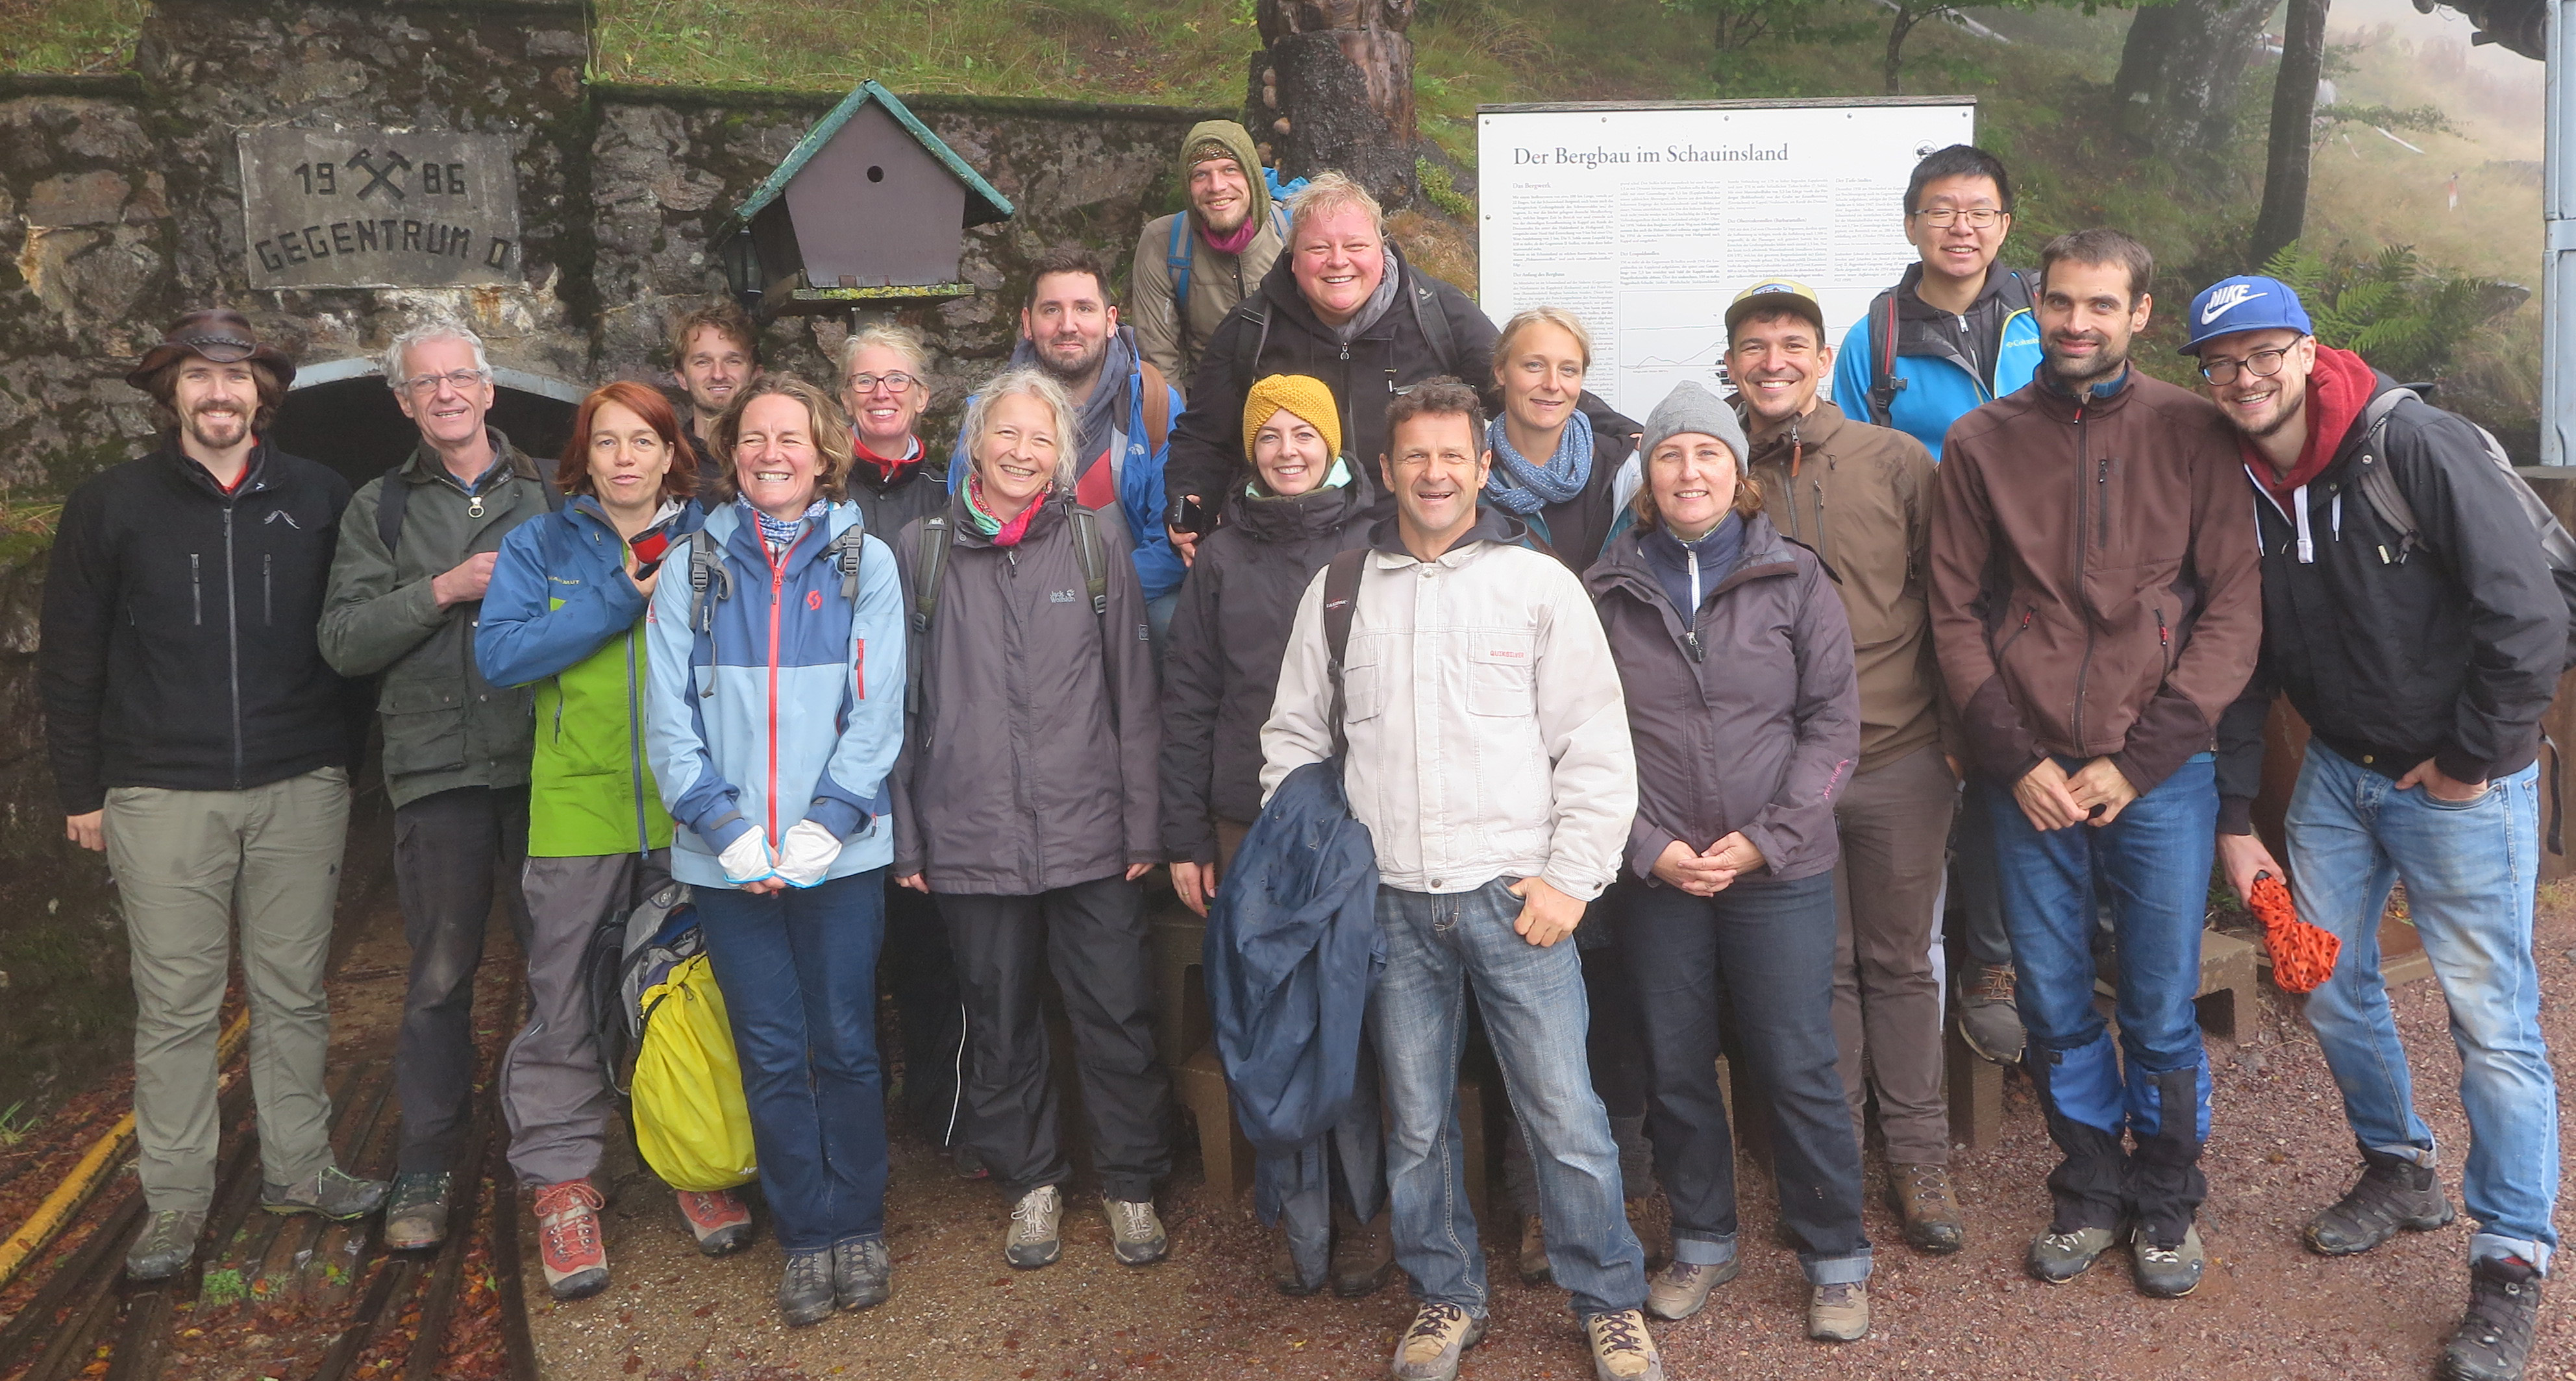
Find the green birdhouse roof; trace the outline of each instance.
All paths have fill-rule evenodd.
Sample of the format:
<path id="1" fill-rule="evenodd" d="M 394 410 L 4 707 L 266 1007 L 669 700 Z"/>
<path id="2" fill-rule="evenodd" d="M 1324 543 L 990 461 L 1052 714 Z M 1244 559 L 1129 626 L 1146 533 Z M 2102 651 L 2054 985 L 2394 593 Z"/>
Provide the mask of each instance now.
<path id="1" fill-rule="evenodd" d="M 808 162 L 826 146 L 861 109 L 874 102 L 962 184 L 968 193 L 964 225 L 973 226 L 1009 219 L 1015 212 L 1014 205 L 911 113 L 895 95 L 871 79 L 858 86 L 808 132 L 736 210 L 736 218 L 745 223 L 777 199 Z"/>

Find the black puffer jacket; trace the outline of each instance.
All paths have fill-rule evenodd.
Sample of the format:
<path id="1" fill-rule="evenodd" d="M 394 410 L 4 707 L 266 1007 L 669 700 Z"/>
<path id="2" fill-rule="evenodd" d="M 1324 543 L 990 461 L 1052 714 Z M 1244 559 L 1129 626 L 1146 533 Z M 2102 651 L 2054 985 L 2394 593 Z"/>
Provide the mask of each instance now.
<path id="1" fill-rule="evenodd" d="M 1400 273 L 1398 297 L 1381 318 L 1345 345 L 1314 313 L 1294 281 L 1291 256 L 1284 253 L 1264 277 L 1258 292 L 1237 305 L 1211 336 L 1187 393 L 1188 407 L 1174 422 L 1165 474 L 1169 521 L 1176 527 L 1184 496 L 1200 495 L 1211 517 L 1221 508 L 1215 497 L 1239 492 L 1250 476 L 1241 441 L 1244 396 L 1260 377 L 1300 373 L 1329 385 L 1341 412 L 1342 452 L 1374 476 L 1386 446 L 1385 410 L 1397 390 L 1446 375 L 1476 386 L 1493 405 L 1492 356 L 1497 330 L 1465 292 L 1443 281 L 1418 273 L 1389 242 L 1389 272 Z M 1450 349 L 1435 353 L 1420 323 L 1431 315 L 1444 321 Z M 1369 516 L 1392 516 L 1393 497 L 1380 493 Z"/>
<path id="2" fill-rule="evenodd" d="M 51 761 L 66 814 L 99 810 L 108 786 L 142 786 L 195 791 L 244 790 L 330 766 L 346 767 L 365 706 L 319 654 L 316 629 L 350 486 L 332 470 L 259 443 L 240 486 L 228 495 L 172 442 L 150 455 L 109 469 L 74 490 L 63 510 L 44 593 L 39 662 Z"/>
<path id="3" fill-rule="evenodd" d="M 2260 786 L 2264 721 L 2275 693 L 2285 691 L 2320 743 L 2393 780 L 2429 757 L 2458 781 L 2490 780 L 2517 772 L 2536 759 L 2541 717 L 2553 698 L 2567 643 L 2568 615 L 2534 531 L 2471 423 L 2418 400 L 2401 401 L 2388 418 L 2384 460 L 2417 519 L 2422 545 L 2403 561 L 2382 561 L 2398 552 L 2399 537 L 2360 492 L 2356 463 L 2368 440 L 2364 418 L 2356 417 L 2336 456 L 2305 488 L 2314 561 L 2298 561 L 2296 519 L 2259 491 L 2252 496 L 2261 542 L 2263 637 L 2255 675 L 2218 725 L 2221 832 L 2247 833 L 2249 804 Z M 2375 375 L 2374 398 L 2398 386 L 2385 375 Z"/>
<path id="4" fill-rule="evenodd" d="M 1623 681 L 1638 774 L 1638 804 L 1627 856 L 1628 869 L 1654 887 L 1653 863 L 1672 841 L 1703 851 L 1730 832 L 1741 832 L 1762 854 L 1770 879 L 1793 880 L 1828 872 L 1840 857 L 1833 803 L 1858 758 L 1860 722 L 1852 640 L 1844 607 L 1814 553 L 1783 538 L 1765 516 L 1746 517 L 1738 562 L 1703 598 L 1695 623 L 1685 624 L 1648 563 L 1639 532 L 1623 533 L 1585 576 Z"/>
<path id="5" fill-rule="evenodd" d="M 1316 573 L 1340 550 L 1366 545 L 1372 525 L 1364 516 L 1375 490 L 1356 472 L 1347 486 L 1286 498 L 1253 499 L 1239 491 L 1226 507 L 1223 525 L 1205 540 L 1180 592 L 1163 667 L 1162 838 L 1169 861 L 1211 863 L 1217 856 L 1212 817 L 1248 825 L 1261 813 L 1262 727 L 1268 718 L 1298 605 Z"/>

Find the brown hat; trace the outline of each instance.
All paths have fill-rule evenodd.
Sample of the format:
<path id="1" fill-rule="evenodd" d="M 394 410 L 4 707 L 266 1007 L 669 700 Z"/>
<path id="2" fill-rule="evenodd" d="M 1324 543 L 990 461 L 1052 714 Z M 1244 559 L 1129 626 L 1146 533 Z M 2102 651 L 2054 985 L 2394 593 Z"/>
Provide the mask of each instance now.
<path id="1" fill-rule="evenodd" d="M 291 383 L 297 368 L 283 352 L 260 342 L 247 319 L 232 309 L 212 308 L 190 312 L 169 326 L 162 341 L 147 352 L 136 369 L 125 376 L 128 384 L 148 391 L 151 376 L 166 365 L 191 353 L 216 363 L 232 363 L 248 360 L 266 366 L 277 374 L 281 386 Z"/>

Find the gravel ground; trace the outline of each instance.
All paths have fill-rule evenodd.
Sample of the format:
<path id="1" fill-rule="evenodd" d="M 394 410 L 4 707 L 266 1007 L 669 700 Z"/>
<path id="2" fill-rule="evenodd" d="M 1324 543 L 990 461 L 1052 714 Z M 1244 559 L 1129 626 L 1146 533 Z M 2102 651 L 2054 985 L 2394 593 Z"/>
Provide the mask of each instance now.
<path id="1" fill-rule="evenodd" d="M 2199 1222 L 2212 1259 L 2204 1285 L 2182 1302 L 2151 1301 L 2135 1293 L 2124 1252 L 2068 1286 L 2043 1286 L 2023 1274 L 2022 1249 L 2047 1220 L 2042 1178 L 2055 1160 L 2026 1083 L 2012 1075 L 2000 1144 L 1953 1158 L 1971 1241 L 1957 1256 L 1926 1258 L 1904 1246 L 1873 1169 L 1868 1227 L 1878 1247 L 1871 1337 L 1839 1348 L 1803 1338 L 1804 1287 L 1792 1254 L 1776 1245 L 1770 1180 L 1749 1165 L 1740 1179 L 1746 1268 L 1697 1319 L 1656 1328 L 1670 1377 L 2182 1377 L 2346 1379 L 2426 1376 L 2465 1301 L 2467 1223 L 2397 1240 L 2361 1258 L 2328 1261 L 2301 1248 L 2303 1221 L 2342 1192 L 2358 1164 L 2330 1077 L 2291 1000 L 2269 989 L 2238 1043 L 2210 1039 L 2218 1102 L 2205 1163 L 2213 1191 Z M 923 1139 L 898 1126 L 889 1225 L 896 1289 L 889 1304 L 792 1333 L 778 1326 L 771 1299 L 781 1259 L 769 1240 L 727 1261 L 698 1258 L 659 1182 L 624 1163 L 607 1233 L 617 1282 L 602 1297 L 559 1307 L 546 1301 L 527 1233 L 534 1334 L 553 1381 L 784 1381 L 843 1376 L 899 1381 L 973 1381 L 1142 1374 L 1214 1378 L 1377 1377 L 1412 1304 L 1399 1284 L 1365 1300 L 1285 1299 L 1267 1285 L 1268 1237 L 1246 1210 L 1224 1203 L 1188 1168 L 1164 1195 L 1173 1255 L 1155 1269 L 1123 1269 L 1110 1260 L 1105 1221 L 1079 1196 L 1068 1207 L 1064 1260 L 1043 1272 L 1014 1273 L 999 1260 L 1008 1207 L 990 1186 L 957 1179 Z M 1466 1356 L 1465 1378 L 1582 1378 L 1590 1369 L 1562 1291 L 1518 1285 L 1501 1230 L 1488 1229 L 1494 1297 L 1489 1341 Z M 2467 1143 L 2444 1001 L 2429 979 L 2392 995 L 2414 1065 L 2419 1102 L 2455 1166 Z M 2545 1026 L 2556 1051 L 2576 1049 L 2576 891 L 2550 888 L 2540 924 Z M 2576 1377 L 2562 1304 L 2547 1314 L 2531 1377 Z"/>

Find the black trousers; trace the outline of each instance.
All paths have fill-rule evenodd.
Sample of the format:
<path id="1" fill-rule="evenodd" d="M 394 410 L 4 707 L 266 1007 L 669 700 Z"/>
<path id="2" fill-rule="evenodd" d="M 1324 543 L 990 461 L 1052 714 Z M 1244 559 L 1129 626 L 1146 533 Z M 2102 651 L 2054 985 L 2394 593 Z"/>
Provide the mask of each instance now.
<path id="1" fill-rule="evenodd" d="M 485 929 L 497 897 L 524 951 L 530 940 L 530 922 L 521 887 L 528 843 L 528 788 L 457 788 L 398 806 L 394 819 L 396 888 L 412 959 L 394 1071 L 402 1124 L 397 1168 L 405 1174 L 451 1171 L 469 1124 L 476 1059 L 472 1026 L 473 978 L 482 956 Z"/>
<path id="2" fill-rule="evenodd" d="M 1095 1163 L 1108 1198 L 1149 1200 L 1152 1182 L 1169 1173 L 1170 1086 L 1155 1049 L 1149 941 L 1141 886 L 1113 876 L 1029 896 L 938 895 L 966 1014 L 965 1140 L 1011 1197 L 1070 1178 L 1041 1000 L 1040 964 L 1056 979 L 1071 1032 Z"/>
<path id="3" fill-rule="evenodd" d="M 953 1144 L 963 1125 L 960 1075 L 964 1061 L 964 1024 L 960 996 L 943 919 L 937 903 L 922 893 L 887 880 L 884 937 L 879 963 L 879 983 L 892 1002 L 897 1028 L 895 1045 L 903 1061 L 902 1103 L 919 1128 L 942 1147 Z"/>

